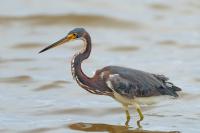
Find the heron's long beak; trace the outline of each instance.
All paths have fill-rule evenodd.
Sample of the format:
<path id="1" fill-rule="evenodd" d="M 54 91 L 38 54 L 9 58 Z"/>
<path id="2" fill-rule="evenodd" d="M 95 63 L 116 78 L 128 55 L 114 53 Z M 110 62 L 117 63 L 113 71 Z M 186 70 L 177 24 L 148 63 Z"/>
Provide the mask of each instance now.
<path id="1" fill-rule="evenodd" d="M 50 45 L 43 49 L 44 50 L 39 51 L 39 53 L 41 53 L 50 49 L 58 46 L 70 41 L 70 40 L 75 39 L 73 35 L 68 35 L 68 36 L 63 38 L 56 42 Z"/>

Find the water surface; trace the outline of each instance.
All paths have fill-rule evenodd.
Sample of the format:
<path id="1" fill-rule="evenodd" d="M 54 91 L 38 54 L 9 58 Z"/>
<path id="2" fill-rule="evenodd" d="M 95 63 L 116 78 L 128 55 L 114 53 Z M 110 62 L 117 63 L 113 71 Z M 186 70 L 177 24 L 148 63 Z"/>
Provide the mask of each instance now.
<path id="1" fill-rule="evenodd" d="M 196 0 L 168 1 L 157 0 L 149 1 L 142 0 L 138 1 L 127 0 L 127 1 L 106 0 L 98 1 L 86 0 L 88 1 L 79 1 L 60 0 L 56 2 L 52 0 L 31 0 L 27 1 L 19 0 L 1 0 L 0 9 L 0 34 L 1 38 L 0 59 L 0 132 L 40 133 L 53 132 L 59 133 L 70 132 L 106 132 L 113 133 L 117 132 L 136 133 L 140 132 L 149 133 L 149 132 L 168 133 L 180 132 L 187 133 L 191 132 L 196 133 L 200 132 L 199 126 L 200 120 L 200 75 L 200 17 L 200 2 Z M 123 125 L 126 121 L 124 112 L 119 103 L 115 102 L 111 97 L 92 95 L 80 88 L 72 78 L 70 70 L 70 61 L 74 53 L 82 48 L 81 41 L 72 42 L 65 46 L 51 50 L 43 54 L 37 54 L 41 49 L 50 44 L 65 36 L 69 31 L 76 27 L 84 27 L 91 34 L 93 45 L 93 49 L 90 58 L 83 63 L 83 70 L 87 75 L 92 76 L 96 70 L 108 65 L 118 65 L 142 70 L 154 73 L 163 74 L 169 77 L 172 82 L 181 87 L 183 91 L 178 99 L 161 99 L 156 102 L 149 105 L 143 105 L 142 107 L 145 118 L 142 124 L 143 129 L 138 129 L 136 122 L 138 116 L 134 109 L 130 107 L 131 119 L 129 129 Z"/>

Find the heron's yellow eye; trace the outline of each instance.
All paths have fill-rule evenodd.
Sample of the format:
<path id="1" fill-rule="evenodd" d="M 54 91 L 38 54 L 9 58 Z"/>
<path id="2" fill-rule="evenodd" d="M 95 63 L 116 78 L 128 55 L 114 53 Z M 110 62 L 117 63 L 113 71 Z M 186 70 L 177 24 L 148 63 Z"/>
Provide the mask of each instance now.
<path id="1" fill-rule="evenodd" d="M 76 39 L 77 38 L 77 34 L 75 33 L 73 33 L 73 35 Z"/>

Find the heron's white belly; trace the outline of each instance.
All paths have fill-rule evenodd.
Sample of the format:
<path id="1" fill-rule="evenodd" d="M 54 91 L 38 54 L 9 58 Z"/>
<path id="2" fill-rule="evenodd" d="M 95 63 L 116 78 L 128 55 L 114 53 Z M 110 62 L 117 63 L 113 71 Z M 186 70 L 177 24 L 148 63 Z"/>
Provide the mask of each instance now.
<path id="1" fill-rule="evenodd" d="M 162 102 L 163 103 L 167 101 L 168 102 L 170 102 L 170 99 L 175 99 L 170 96 L 164 95 L 161 96 L 157 96 L 145 97 L 136 97 L 135 100 L 136 102 L 142 105 L 148 105 L 157 104 Z"/>
<path id="2" fill-rule="evenodd" d="M 114 92 L 114 96 L 117 101 L 121 103 L 127 105 L 131 105 L 135 103 L 133 102 L 136 102 L 142 105 L 149 105 L 156 104 L 162 101 L 163 102 L 168 101 L 169 103 L 169 99 L 173 99 L 172 97 L 168 96 L 160 96 L 144 97 L 136 97 L 133 99 L 129 99 L 123 96 L 122 96 L 116 92 Z"/>
<path id="3" fill-rule="evenodd" d="M 134 101 L 134 99 L 129 99 L 125 97 L 122 96 L 116 92 L 114 92 L 114 96 L 117 101 L 125 105 L 132 105 Z"/>

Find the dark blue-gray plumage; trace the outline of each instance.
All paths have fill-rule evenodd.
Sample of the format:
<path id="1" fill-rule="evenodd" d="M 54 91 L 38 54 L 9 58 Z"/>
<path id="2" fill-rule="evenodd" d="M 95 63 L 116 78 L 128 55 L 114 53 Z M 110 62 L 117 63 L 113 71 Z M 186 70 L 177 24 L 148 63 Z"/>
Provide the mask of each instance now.
<path id="1" fill-rule="evenodd" d="M 127 68 L 116 66 L 108 66 L 103 69 L 102 72 L 105 71 L 109 71 L 109 74 L 114 76 L 105 80 L 110 80 L 112 84 L 114 89 L 120 94 L 129 98 L 140 97 L 145 97 L 163 95 L 170 95 L 176 97 L 179 95 L 175 92 L 178 91 L 182 90 L 181 89 L 173 85 L 172 83 L 168 82 L 168 78 L 167 78 L 163 75 L 159 75 L 153 74 L 138 70 Z"/>

